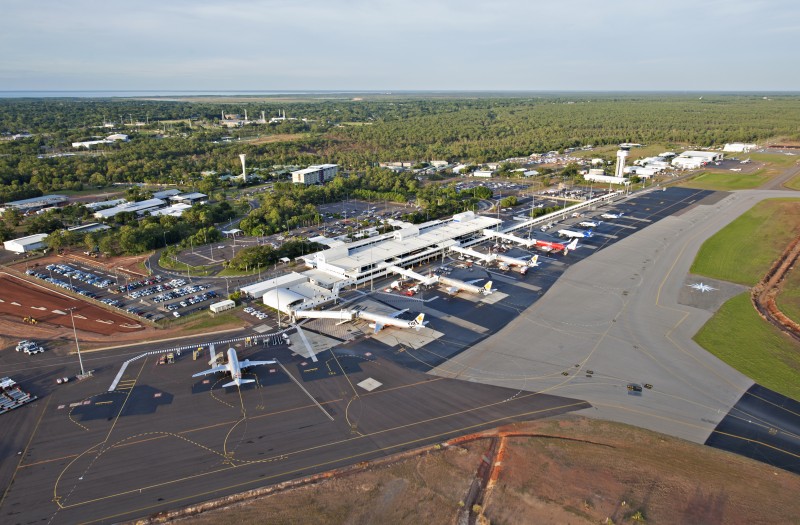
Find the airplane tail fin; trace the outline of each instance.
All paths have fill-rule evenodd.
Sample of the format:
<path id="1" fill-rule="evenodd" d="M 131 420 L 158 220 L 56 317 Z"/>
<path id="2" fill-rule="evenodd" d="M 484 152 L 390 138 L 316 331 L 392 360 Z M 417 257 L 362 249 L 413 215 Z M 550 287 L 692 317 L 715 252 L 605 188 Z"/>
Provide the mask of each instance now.
<path id="1" fill-rule="evenodd" d="M 492 286 L 493 282 L 492 281 L 488 281 L 483 287 L 484 293 L 491 293 L 492 291 Z"/>
<path id="2" fill-rule="evenodd" d="M 376 322 L 374 326 L 374 333 L 376 334 L 382 329 L 384 325 L 381 323 Z"/>
<path id="3" fill-rule="evenodd" d="M 528 266 L 534 267 L 538 266 L 539 263 L 538 262 L 539 255 L 537 254 L 535 254 L 530 260 L 528 264 Z"/>
<path id="4" fill-rule="evenodd" d="M 585 236 L 587 237 L 591 237 L 593 236 L 593 232 L 590 228 L 590 230 L 586 231 Z"/>
<path id="5" fill-rule="evenodd" d="M 424 326 L 423 319 L 424 321 L 424 313 L 421 313 L 410 323 L 417 331 Z"/>
<path id="6" fill-rule="evenodd" d="M 578 240 L 576 238 L 567 245 L 564 251 L 565 256 L 569 252 L 567 251 L 572 251 L 576 249 L 577 247 Z"/>

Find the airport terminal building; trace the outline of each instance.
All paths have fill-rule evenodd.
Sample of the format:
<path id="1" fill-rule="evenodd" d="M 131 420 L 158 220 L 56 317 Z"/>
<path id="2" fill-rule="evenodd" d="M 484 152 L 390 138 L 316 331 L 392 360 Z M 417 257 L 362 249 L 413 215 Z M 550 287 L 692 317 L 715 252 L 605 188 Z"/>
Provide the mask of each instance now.
<path id="1" fill-rule="evenodd" d="M 467 246 L 483 240 L 483 230 L 495 227 L 501 223 L 499 219 L 477 215 L 469 211 L 455 215 L 449 219 L 432 221 L 418 225 L 407 225 L 399 230 L 336 246 L 302 257 L 307 266 L 356 284 L 387 275 L 387 267 L 392 266 L 409 267 L 444 255 L 451 246 Z"/>
<path id="2" fill-rule="evenodd" d="M 295 272 L 240 288 L 241 292 L 250 298 L 262 300 L 266 305 L 286 313 L 296 310 L 306 310 L 337 299 L 342 288 L 359 284 L 388 275 L 390 266 L 408 267 L 445 256 L 451 246 L 467 246 L 486 240 L 482 230 L 496 227 L 503 222 L 499 219 L 477 215 L 470 211 L 455 215 L 449 219 L 431 221 L 417 226 L 405 222 L 400 230 L 347 243 L 336 243 L 330 248 L 301 257 L 309 269 L 300 273 Z"/>

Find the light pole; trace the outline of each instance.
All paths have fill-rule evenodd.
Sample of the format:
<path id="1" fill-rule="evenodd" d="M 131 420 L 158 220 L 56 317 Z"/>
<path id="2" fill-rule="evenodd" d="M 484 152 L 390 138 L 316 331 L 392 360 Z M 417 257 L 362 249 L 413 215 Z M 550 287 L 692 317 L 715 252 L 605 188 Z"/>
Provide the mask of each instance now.
<path id="1" fill-rule="evenodd" d="M 85 376 L 85 373 L 82 361 L 76 329 L 74 321 L 73 310 L 76 308 L 74 307 L 68 309 L 70 313 L 71 320 L 75 339 L 77 352 L 81 371 L 81 376 Z"/>

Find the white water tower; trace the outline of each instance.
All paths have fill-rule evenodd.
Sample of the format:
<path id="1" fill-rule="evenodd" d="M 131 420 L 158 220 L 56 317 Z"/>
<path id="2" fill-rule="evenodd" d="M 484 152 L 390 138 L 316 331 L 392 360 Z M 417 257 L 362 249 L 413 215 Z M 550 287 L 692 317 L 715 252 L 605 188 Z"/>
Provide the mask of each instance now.
<path id="1" fill-rule="evenodd" d="M 242 166 L 242 172 L 241 176 L 243 180 L 246 180 L 246 167 L 245 162 L 246 154 L 240 154 L 239 156 Z"/>
<path id="2" fill-rule="evenodd" d="M 616 155 L 617 159 L 617 163 L 616 167 L 615 176 L 620 178 L 624 176 L 623 173 L 625 165 L 626 159 L 628 157 L 630 148 L 629 146 L 620 146 L 620 149 L 618 150 Z"/>

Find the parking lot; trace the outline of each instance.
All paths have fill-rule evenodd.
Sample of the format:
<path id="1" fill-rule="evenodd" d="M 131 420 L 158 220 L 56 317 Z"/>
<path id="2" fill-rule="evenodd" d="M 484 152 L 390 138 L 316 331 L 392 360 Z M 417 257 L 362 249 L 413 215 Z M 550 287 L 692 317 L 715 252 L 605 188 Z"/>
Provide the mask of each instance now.
<path id="1" fill-rule="evenodd" d="M 183 278 L 166 278 L 158 274 L 138 279 L 130 279 L 127 275 L 122 279 L 103 271 L 73 263 L 54 263 L 43 266 L 34 266 L 26 270 L 27 275 L 89 298 L 99 301 L 111 307 L 154 321 L 169 315 L 176 318 L 197 311 L 206 309 L 219 296 L 211 285 L 190 282 Z"/>

